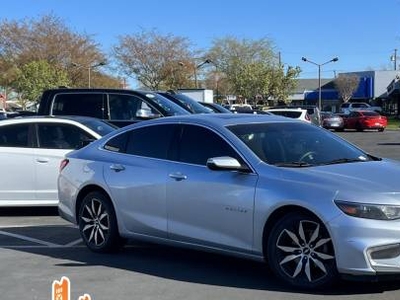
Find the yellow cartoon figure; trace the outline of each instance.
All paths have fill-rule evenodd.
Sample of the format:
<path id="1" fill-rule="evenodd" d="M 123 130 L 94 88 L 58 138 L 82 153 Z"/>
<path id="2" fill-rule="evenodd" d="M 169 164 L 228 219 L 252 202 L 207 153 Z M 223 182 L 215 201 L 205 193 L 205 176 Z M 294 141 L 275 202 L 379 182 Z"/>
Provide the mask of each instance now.
<path id="1" fill-rule="evenodd" d="M 53 281 L 52 288 L 52 300 L 70 300 L 70 281 L 68 277 L 63 276 L 60 281 L 56 280 Z M 86 300 L 85 298 L 82 299 Z"/>

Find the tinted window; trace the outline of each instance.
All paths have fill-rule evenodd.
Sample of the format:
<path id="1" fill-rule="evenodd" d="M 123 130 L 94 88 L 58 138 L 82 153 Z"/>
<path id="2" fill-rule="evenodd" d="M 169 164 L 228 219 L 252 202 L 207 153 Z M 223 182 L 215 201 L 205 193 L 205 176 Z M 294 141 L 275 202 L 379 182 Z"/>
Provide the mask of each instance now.
<path id="1" fill-rule="evenodd" d="M 176 104 L 162 96 L 158 94 L 149 92 L 147 92 L 143 94 L 149 101 L 155 103 L 164 110 L 164 116 L 182 115 L 189 114 L 191 114 L 189 112 L 180 106 Z"/>
<path id="2" fill-rule="evenodd" d="M 104 112 L 103 98 L 103 94 L 99 93 L 68 93 L 64 94 L 57 94 L 54 99 L 53 105 L 51 110 L 53 115 L 74 115 L 89 116 L 99 118 L 103 118 Z"/>
<path id="3" fill-rule="evenodd" d="M 94 119 L 83 119 L 79 121 L 81 123 L 95 132 L 101 136 L 103 136 L 113 131 L 119 127 L 105 121 Z"/>
<path id="4" fill-rule="evenodd" d="M 375 112 L 371 112 L 373 111 L 369 112 L 363 112 L 363 115 L 366 116 L 379 116 L 379 113 Z"/>
<path id="5" fill-rule="evenodd" d="M 129 154 L 148 157 L 163 159 L 167 159 L 167 155 L 169 150 L 176 126 L 172 125 L 165 124 L 163 125 L 157 125 L 134 129 L 130 133 L 126 152 Z"/>
<path id="6" fill-rule="evenodd" d="M 141 110 L 147 110 L 154 117 L 162 115 L 150 105 L 139 98 L 135 96 L 130 95 L 114 94 L 110 94 L 109 97 L 110 119 L 113 120 L 132 120 L 137 118 L 141 116 Z"/>
<path id="7" fill-rule="evenodd" d="M 269 111 L 272 113 L 276 115 L 277 115 L 293 118 L 299 118 L 301 115 L 301 111 Z"/>
<path id="8" fill-rule="evenodd" d="M 127 140 L 128 140 L 129 132 L 128 133 L 124 132 L 126 133 L 120 134 L 118 135 L 109 140 L 104 147 L 107 150 L 117 152 L 125 152 L 126 148 Z"/>
<path id="9" fill-rule="evenodd" d="M 180 143 L 179 141 L 178 159 L 179 161 L 192 164 L 205 165 L 208 159 L 213 157 L 228 156 L 238 159 L 240 159 L 236 152 L 232 148 L 230 145 L 214 132 L 206 128 L 192 125 L 187 125 L 183 127 Z"/>
<path id="10" fill-rule="evenodd" d="M 86 132 L 80 128 L 69 124 L 43 123 L 38 125 L 38 144 L 40 148 L 59 149 L 75 149 L 79 148 L 88 141 L 94 140 L 94 137 L 90 135 Z"/>
<path id="11" fill-rule="evenodd" d="M 18 124 L 20 125 L 16 125 L 2 126 L 0 128 L 0 146 L 7 147 L 29 147 L 29 138 L 28 140 L 29 134 L 28 135 L 29 129 L 29 124 Z"/>
<path id="12" fill-rule="evenodd" d="M 176 94 L 160 93 L 162 96 L 167 98 L 174 102 L 179 104 L 186 109 L 192 113 L 210 113 L 210 110 L 206 108 L 195 100 L 186 95 L 182 94 Z"/>

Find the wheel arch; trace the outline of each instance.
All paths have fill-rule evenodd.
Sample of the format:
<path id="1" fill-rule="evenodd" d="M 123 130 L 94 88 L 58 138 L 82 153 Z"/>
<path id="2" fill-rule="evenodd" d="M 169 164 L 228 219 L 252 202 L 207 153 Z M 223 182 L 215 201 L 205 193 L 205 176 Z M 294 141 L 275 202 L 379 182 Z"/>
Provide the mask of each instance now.
<path id="1" fill-rule="evenodd" d="M 294 212 L 303 213 L 310 216 L 314 217 L 319 220 L 323 223 L 319 217 L 314 213 L 306 208 L 300 206 L 294 205 L 289 205 L 285 206 L 282 206 L 277 209 L 269 216 L 264 225 L 263 231 L 263 235 L 262 246 L 263 255 L 267 263 L 266 254 L 267 256 L 267 248 L 268 250 L 267 242 L 272 231 L 271 229 L 276 222 L 283 216 Z"/>
<path id="2" fill-rule="evenodd" d="M 79 192 L 76 198 L 75 213 L 76 220 L 76 224 L 79 225 L 79 210 L 84 198 L 90 193 L 95 191 L 103 193 L 108 199 L 113 208 L 115 213 L 115 208 L 113 203 L 111 200 L 111 198 L 108 193 L 105 189 L 97 185 L 88 185 L 79 191 Z"/>

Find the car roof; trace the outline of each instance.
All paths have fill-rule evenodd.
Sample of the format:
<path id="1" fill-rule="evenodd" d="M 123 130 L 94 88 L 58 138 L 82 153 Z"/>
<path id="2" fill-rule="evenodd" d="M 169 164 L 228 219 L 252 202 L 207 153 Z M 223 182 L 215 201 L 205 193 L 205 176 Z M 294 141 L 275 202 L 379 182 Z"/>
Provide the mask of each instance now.
<path id="1" fill-rule="evenodd" d="M 299 112 L 299 111 L 303 112 L 307 112 L 307 109 L 299 108 L 275 108 L 271 109 L 267 109 L 267 111 L 290 111 Z"/>
<path id="2" fill-rule="evenodd" d="M 53 116 L 48 115 L 46 116 L 28 116 L 16 117 L 8 119 L 2 120 L 0 124 L 8 124 L 23 123 L 35 121 L 41 121 L 39 122 L 48 121 L 57 121 L 55 122 L 72 121 L 79 122 L 79 123 L 92 120 L 97 120 L 101 121 L 102 120 L 96 118 L 85 116 L 76 116 L 72 115 L 62 116 L 61 115 Z"/>
<path id="3" fill-rule="evenodd" d="M 171 123 L 175 124 L 184 123 L 191 123 L 198 124 L 216 126 L 216 127 L 223 126 L 236 125 L 253 123 L 280 122 L 299 122 L 298 120 L 294 119 L 287 118 L 280 116 L 265 114 L 243 114 L 221 113 L 216 113 L 214 114 L 192 114 L 188 115 L 172 116 L 165 118 L 161 118 L 145 121 L 147 122 L 141 122 L 123 127 L 126 128 L 140 126 L 145 126 L 150 124 Z"/>

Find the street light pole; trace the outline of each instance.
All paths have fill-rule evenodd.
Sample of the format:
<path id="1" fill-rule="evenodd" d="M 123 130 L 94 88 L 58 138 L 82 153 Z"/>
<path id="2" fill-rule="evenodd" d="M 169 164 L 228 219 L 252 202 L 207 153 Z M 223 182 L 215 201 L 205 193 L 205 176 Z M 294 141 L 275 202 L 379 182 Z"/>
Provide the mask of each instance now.
<path id="1" fill-rule="evenodd" d="M 195 66 L 194 70 L 195 82 L 195 86 L 197 90 L 198 87 L 197 71 L 197 70 L 203 66 L 203 65 L 208 64 L 213 62 L 209 59 L 206 59 L 206 60 L 196 66 Z"/>
<path id="2" fill-rule="evenodd" d="M 308 62 L 317 66 L 318 66 L 318 83 L 319 81 L 318 88 L 318 107 L 321 111 L 322 109 L 322 99 L 321 82 L 321 66 L 325 65 L 331 62 L 336 62 L 338 61 L 338 57 L 335 57 L 330 60 L 325 62 L 321 64 L 316 63 L 304 57 L 302 57 L 302 59 L 304 62 Z"/>
<path id="3" fill-rule="evenodd" d="M 87 65 L 87 66 L 75 63 L 72 63 L 72 65 L 79 68 L 83 68 L 87 67 L 88 69 L 88 88 L 91 88 L 91 71 L 92 69 L 97 67 L 106 65 L 106 63 L 105 62 L 101 62 L 93 65 Z"/>

